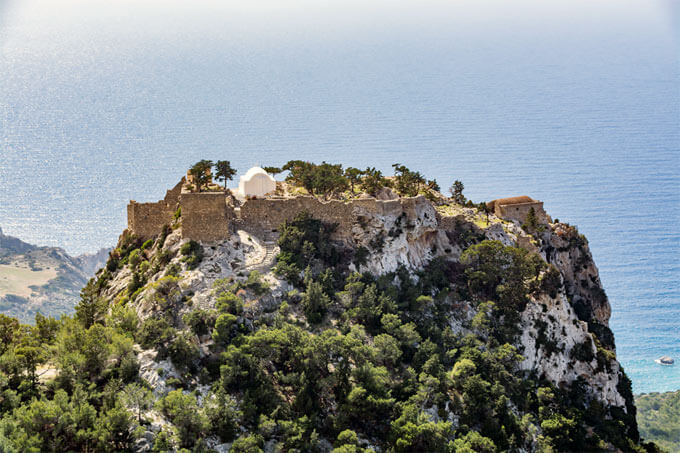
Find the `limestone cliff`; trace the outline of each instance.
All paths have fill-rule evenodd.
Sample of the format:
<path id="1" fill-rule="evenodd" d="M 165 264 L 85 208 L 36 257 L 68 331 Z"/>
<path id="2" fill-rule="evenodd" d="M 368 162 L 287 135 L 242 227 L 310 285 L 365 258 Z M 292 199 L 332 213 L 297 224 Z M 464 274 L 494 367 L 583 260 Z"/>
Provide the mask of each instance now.
<path id="1" fill-rule="evenodd" d="M 562 283 L 554 298 L 544 294 L 532 299 L 521 315 L 521 338 L 517 346 L 525 358 L 521 365 L 524 370 L 544 376 L 557 385 L 570 385 L 577 381 L 586 382 L 585 390 L 593 397 L 625 411 L 634 411 L 628 380 L 612 352 L 615 348 L 613 336 L 608 326 L 611 309 L 586 239 L 575 227 L 560 223 L 543 225 L 544 230 L 531 237 L 516 223 L 504 221 L 491 215 L 488 223 L 481 214 L 472 208 L 459 208 L 453 226 L 443 226 L 437 220 L 435 207 L 425 199 L 420 199 L 413 210 L 385 216 L 364 214 L 352 230 L 357 244 L 368 248 L 371 252 L 361 269 L 380 275 L 403 266 L 416 271 L 437 256 L 457 261 L 462 251 L 471 243 L 484 239 L 495 240 L 507 245 L 520 245 L 539 254 L 546 263 L 554 265 L 559 271 Z M 471 305 L 466 310 L 475 311 Z"/>

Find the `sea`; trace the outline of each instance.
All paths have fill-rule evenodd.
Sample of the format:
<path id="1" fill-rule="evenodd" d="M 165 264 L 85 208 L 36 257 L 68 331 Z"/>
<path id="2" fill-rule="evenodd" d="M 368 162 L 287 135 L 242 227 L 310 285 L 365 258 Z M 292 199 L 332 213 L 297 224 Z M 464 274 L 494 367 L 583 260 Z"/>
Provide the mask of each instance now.
<path id="1" fill-rule="evenodd" d="M 670 0 L 518 0 L 402 1 L 262 0 L 257 1 L 177 0 L 0 0 L 0 226 L 3 232 L 36 244 L 61 246 L 74 255 L 113 245 L 126 225 L 126 205 L 131 198 L 140 202 L 160 200 L 197 159 L 229 160 L 241 173 L 255 165 L 279 165 L 294 158 L 360 167 L 373 166 L 390 175 L 392 163 L 401 163 L 438 181 L 443 190 L 459 179 L 474 202 L 524 194 L 543 201 L 550 216 L 574 224 L 587 236 L 612 308 L 611 327 L 616 335 L 617 353 L 637 392 L 680 390 L 680 3 Z M 676 358 L 676 365 L 663 367 L 653 361 L 663 354 Z"/>

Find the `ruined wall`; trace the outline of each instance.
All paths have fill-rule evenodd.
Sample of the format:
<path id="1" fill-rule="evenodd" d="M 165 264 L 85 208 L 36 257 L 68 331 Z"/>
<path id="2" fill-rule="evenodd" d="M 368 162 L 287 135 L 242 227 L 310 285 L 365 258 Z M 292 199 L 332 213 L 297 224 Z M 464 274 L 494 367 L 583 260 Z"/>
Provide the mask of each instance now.
<path id="1" fill-rule="evenodd" d="M 181 193 L 182 187 L 185 183 L 185 178 L 183 177 L 176 185 L 176 186 L 166 192 L 166 196 L 164 197 L 164 201 L 171 207 L 176 206 L 179 201 L 179 198 Z"/>
<path id="2" fill-rule="evenodd" d="M 494 214 L 499 217 L 505 219 L 510 219 L 519 221 L 520 223 L 524 223 L 531 208 L 533 207 L 539 222 L 546 222 L 548 219 L 543 207 L 543 202 L 537 202 L 533 203 L 527 203 L 504 205 L 500 205 L 496 204 L 494 207 Z"/>
<path id="3" fill-rule="evenodd" d="M 166 192 L 164 199 L 154 203 L 138 203 L 133 200 L 131 200 L 127 207 L 128 223 L 128 230 L 143 239 L 147 239 L 159 234 L 164 225 L 168 225 L 172 222 L 174 213 L 177 209 L 182 186 L 185 181 L 183 177 L 176 186 Z"/>
<path id="4" fill-rule="evenodd" d="M 267 198 L 247 200 L 240 208 L 240 221 L 239 227 L 256 235 L 260 235 L 277 230 L 284 221 L 290 221 L 298 214 L 302 212 L 309 212 L 312 217 L 328 222 L 338 223 L 338 231 L 347 230 L 352 217 L 352 205 L 339 201 L 334 201 L 323 203 L 312 197 L 297 197 L 288 199 Z"/>
<path id="5" fill-rule="evenodd" d="M 182 237 L 200 241 L 217 241 L 225 239 L 229 237 L 230 224 L 234 218 L 233 210 L 227 206 L 224 193 L 183 193 L 180 198 L 180 204 L 182 211 Z"/>
<path id="6" fill-rule="evenodd" d="M 152 203 L 138 203 L 133 200 L 127 205 L 128 223 L 128 230 L 143 239 L 148 239 L 160 233 L 163 226 L 171 223 L 173 216 L 175 210 L 163 201 Z"/>
<path id="7" fill-rule="evenodd" d="M 236 226 L 259 236 L 275 231 L 285 221 L 291 221 L 298 213 L 307 212 L 314 218 L 338 225 L 334 236 L 338 239 L 349 239 L 352 235 L 352 227 L 354 223 L 359 222 L 364 215 L 400 215 L 403 211 L 409 216 L 415 217 L 418 204 L 427 201 L 422 197 L 406 198 L 383 201 L 372 198 L 353 200 L 348 202 L 337 200 L 323 202 L 313 197 L 298 197 L 289 199 L 277 198 L 255 199 L 245 201 L 240 210 L 240 219 Z"/>
<path id="8" fill-rule="evenodd" d="M 338 200 L 324 202 L 314 197 L 306 196 L 291 198 L 271 198 L 251 199 L 244 202 L 240 209 L 236 211 L 228 204 L 224 192 L 181 193 L 182 181 L 167 193 L 165 199 L 156 203 L 137 203 L 132 200 L 128 206 L 128 229 L 140 237 L 146 239 L 159 234 L 163 226 L 172 223 L 174 214 L 179 206 L 182 213 L 182 237 L 200 241 L 216 241 L 227 239 L 233 229 L 242 229 L 264 240 L 272 240 L 277 234 L 277 230 L 284 221 L 290 221 L 301 212 L 307 212 L 313 217 L 329 223 L 338 224 L 333 238 L 341 240 L 352 240 L 352 225 L 362 224 L 362 220 L 377 216 L 400 216 L 403 212 L 409 218 L 416 218 L 419 205 L 429 202 L 423 197 L 403 198 L 395 200 L 378 200 L 374 198 L 359 199 L 346 202 Z M 455 224 L 455 218 L 436 218 L 442 229 L 452 228 Z"/>

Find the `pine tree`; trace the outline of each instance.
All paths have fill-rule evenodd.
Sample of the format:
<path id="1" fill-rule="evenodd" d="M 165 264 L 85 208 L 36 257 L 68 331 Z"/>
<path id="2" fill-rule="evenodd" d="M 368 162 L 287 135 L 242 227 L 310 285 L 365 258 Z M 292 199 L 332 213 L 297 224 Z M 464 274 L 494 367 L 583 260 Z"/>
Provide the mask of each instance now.
<path id="1" fill-rule="evenodd" d="M 224 181 L 224 188 L 226 191 L 227 181 L 234 179 L 233 178 L 237 172 L 231 165 L 229 161 L 218 161 L 215 165 L 216 171 L 215 176 L 218 181 Z"/>
<path id="2" fill-rule="evenodd" d="M 192 166 L 189 171 L 190 176 L 192 177 L 196 186 L 198 192 L 200 192 L 203 186 L 204 186 L 210 182 L 210 170 L 213 165 L 212 161 L 208 160 L 201 160 Z"/>

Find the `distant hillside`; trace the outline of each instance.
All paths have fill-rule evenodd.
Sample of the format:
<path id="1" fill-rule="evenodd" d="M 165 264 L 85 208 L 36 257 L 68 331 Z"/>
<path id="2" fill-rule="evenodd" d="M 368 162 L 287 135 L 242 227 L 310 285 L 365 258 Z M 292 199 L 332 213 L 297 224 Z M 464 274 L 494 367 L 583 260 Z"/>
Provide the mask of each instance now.
<path id="1" fill-rule="evenodd" d="M 17 318 L 23 322 L 32 322 L 38 310 L 45 315 L 59 316 L 66 313 L 70 314 L 78 301 L 80 290 L 91 276 L 104 264 L 109 250 L 103 249 L 94 254 L 88 254 L 72 257 L 61 248 L 51 247 L 41 247 L 27 243 L 17 238 L 5 235 L 0 228 L 0 312 Z"/>
<path id="2" fill-rule="evenodd" d="M 638 410 L 637 415 L 638 425 L 641 436 L 650 441 L 654 442 L 666 451 L 670 453 L 675 453 L 680 452 L 680 391 L 673 392 L 644 394 L 636 396 L 636 403 Z"/>

